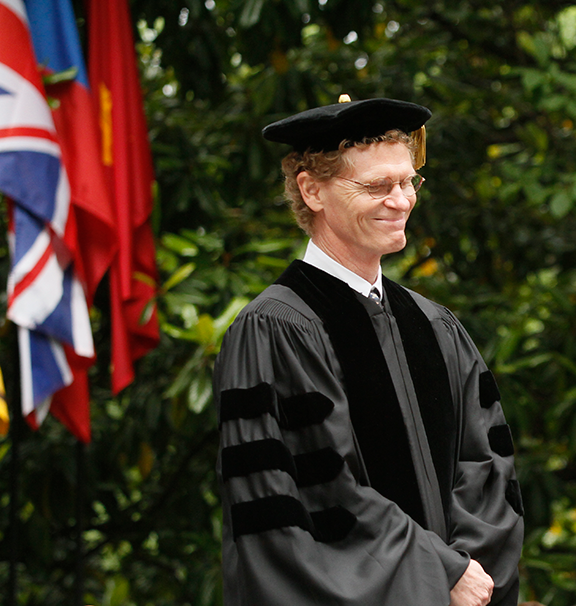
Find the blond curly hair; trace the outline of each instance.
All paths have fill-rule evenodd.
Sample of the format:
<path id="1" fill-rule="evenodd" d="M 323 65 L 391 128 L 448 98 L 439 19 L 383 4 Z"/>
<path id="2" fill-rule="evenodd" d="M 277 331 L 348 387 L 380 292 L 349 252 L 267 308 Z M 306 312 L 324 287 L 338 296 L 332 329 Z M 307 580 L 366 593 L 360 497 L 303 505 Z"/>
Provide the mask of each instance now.
<path id="1" fill-rule="evenodd" d="M 353 147 L 364 148 L 374 144 L 383 143 L 399 143 L 407 146 L 414 164 L 416 148 L 412 138 L 401 130 L 391 130 L 384 134 L 376 137 L 368 137 L 358 142 L 347 140 L 342 141 L 337 150 L 325 152 L 314 152 L 309 149 L 302 153 L 294 151 L 284 158 L 282 162 L 282 168 L 285 179 L 285 196 L 298 224 L 306 234 L 313 237 L 315 212 L 308 207 L 302 197 L 297 181 L 298 174 L 305 171 L 318 181 L 328 181 L 353 167 L 345 151 Z"/>

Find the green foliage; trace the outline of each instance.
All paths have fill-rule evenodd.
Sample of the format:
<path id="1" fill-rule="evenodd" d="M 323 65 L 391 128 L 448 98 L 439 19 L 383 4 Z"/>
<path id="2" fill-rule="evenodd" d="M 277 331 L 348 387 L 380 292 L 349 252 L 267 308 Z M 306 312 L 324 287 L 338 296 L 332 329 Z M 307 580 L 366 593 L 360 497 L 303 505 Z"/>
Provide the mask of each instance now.
<path id="1" fill-rule="evenodd" d="M 116 398 L 109 391 L 109 313 L 104 286 L 98 294 L 93 319 L 100 360 L 92 373 L 94 440 L 86 450 L 85 493 L 82 503 L 86 557 L 86 603 L 129 606 L 221 604 L 220 553 L 221 516 L 214 470 L 219 433 L 210 395 L 212 368 L 226 327 L 245 303 L 275 279 L 305 244 L 283 203 L 279 161 L 285 151 L 263 141 L 259 132 L 265 124 L 298 110 L 335 101 L 341 92 L 358 99 L 383 95 L 419 102 L 431 108 L 426 185 L 411 219 L 408 250 L 385 260 L 385 273 L 456 311 L 498 378 L 507 417 L 516 439 L 518 468 L 526 506 L 527 537 L 522 567 L 522 596 L 552 606 L 569 606 L 576 601 L 576 313 L 576 130 L 576 7 L 560 0 L 494 2 L 490 0 L 449 1 L 277 0 L 132 0 L 132 9 L 157 178 L 157 201 L 154 218 L 162 283 L 157 297 L 162 329 L 161 345 L 140 362 L 136 382 Z M 19 510 L 21 604 L 49 606 L 71 603 L 75 571 L 76 477 L 74 440 L 51 418 L 36 435 L 24 430 Z M 10 441 L 0 442 L 0 583 L 5 584 L 9 554 L 7 495 Z M 3 323 L 0 360 L 9 389 L 15 393 L 15 332 Z M 6 241 L 0 241 L 0 275 L 7 276 Z M 0 301 L 5 317 L 6 295 Z"/>

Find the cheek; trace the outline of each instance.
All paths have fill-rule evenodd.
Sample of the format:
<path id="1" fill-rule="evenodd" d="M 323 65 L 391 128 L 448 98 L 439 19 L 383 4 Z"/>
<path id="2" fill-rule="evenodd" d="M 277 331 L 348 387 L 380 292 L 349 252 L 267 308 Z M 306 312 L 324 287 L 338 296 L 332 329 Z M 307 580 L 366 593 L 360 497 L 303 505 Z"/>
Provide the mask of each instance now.
<path id="1" fill-rule="evenodd" d="M 357 221 L 359 217 L 363 214 L 363 210 L 362 206 L 357 199 L 352 198 L 348 199 L 339 199 L 327 208 L 327 216 L 331 217 L 333 221 L 343 224 L 349 224 Z"/>

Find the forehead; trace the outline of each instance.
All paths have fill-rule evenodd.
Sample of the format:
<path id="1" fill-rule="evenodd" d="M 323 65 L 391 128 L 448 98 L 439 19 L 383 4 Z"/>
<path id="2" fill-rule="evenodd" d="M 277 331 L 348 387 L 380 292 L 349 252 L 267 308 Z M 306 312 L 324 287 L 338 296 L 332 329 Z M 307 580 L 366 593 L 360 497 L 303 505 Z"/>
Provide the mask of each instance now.
<path id="1" fill-rule="evenodd" d="M 387 172 L 392 172 L 406 170 L 412 170 L 413 166 L 411 154 L 407 146 L 400 142 L 380 142 L 361 147 L 353 147 L 346 150 L 344 154 L 344 169 L 347 174 L 372 174 L 375 176 L 386 176 Z"/>

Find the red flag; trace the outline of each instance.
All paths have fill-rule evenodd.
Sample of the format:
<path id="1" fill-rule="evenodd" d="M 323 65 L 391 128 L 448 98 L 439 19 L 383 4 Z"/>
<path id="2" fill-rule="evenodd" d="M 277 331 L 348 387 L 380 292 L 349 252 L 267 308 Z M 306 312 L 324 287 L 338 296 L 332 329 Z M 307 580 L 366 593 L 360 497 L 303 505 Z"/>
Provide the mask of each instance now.
<path id="1" fill-rule="evenodd" d="M 144 113 L 129 12 L 126 0 L 91 0 L 89 4 L 88 20 L 89 34 L 89 78 L 99 109 L 102 140 L 102 161 L 107 171 L 111 186 L 118 235 L 119 249 L 111 267 L 110 279 L 112 321 L 112 388 L 116 394 L 129 384 L 134 378 L 133 362 L 157 345 L 159 338 L 158 321 L 154 302 L 157 280 L 154 243 L 151 228 L 153 169 Z"/>
<path id="2" fill-rule="evenodd" d="M 90 91 L 72 7 L 69 0 L 28 0 L 27 5 L 38 63 L 45 64 L 45 73 L 60 72 L 73 67 L 78 71 L 74 80 L 48 86 L 47 94 L 58 101 L 52 112 L 62 152 L 63 163 L 67 167 L 70 181 L 71 203 L 64 241 L 74 253 L 76 271 L 85 287 L 87 304 L 91 306 L 97 286 L 110 266 L 117 247 L 116 229 L 109 189 L 100 159 L 100 139 L 96 107 Z M 84 360 L 65 347 L 68 359 L 72 360 L 73 383 L 54 394 L 49 410 L 81 440 L 87 443 L 90 439 L 89 385 L 86 373 L 93 360 Z"/>

